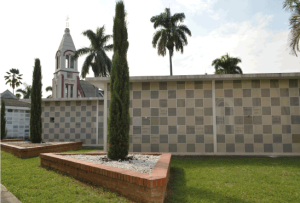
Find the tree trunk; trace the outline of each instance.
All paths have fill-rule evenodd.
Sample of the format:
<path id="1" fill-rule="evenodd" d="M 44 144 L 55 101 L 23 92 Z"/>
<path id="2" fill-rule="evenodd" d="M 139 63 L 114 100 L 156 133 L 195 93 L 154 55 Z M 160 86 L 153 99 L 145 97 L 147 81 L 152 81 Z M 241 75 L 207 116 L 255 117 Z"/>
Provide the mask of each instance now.
<path id="1" fill-rule="evenodd" d="M 170 76 L 174 75 L 172 73 L 172 58 L 171 54 L 172 56 L 171 50 L 169 50 L 169 54 L 170 66 Z"/>

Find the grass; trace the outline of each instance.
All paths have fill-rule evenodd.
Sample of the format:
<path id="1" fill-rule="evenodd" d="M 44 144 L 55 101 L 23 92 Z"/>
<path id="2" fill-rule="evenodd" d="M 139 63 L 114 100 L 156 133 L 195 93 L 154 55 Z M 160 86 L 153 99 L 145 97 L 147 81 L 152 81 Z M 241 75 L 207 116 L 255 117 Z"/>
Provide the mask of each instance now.
<path id="1" fill-rule="evenodd" d="M 243 203 L 252 202 L 300 202 L 300 157 L 278 158 L 232 157 L 173 157 L 171 163 L 171 178 L 168 184 L 168 195 L 165 201 L 166 203 L 181 202 L 215 202 L 219 203 L 228 202 L 239 202 Z M 1 172 L 2 178 L 1 183 L 7 187 L 22 203 L 31 202 L 131 202 L 124 197 L 109 191 L 104 188 L 81 182 L 71 177 L 62 174 L 56 171 L 48 170 L 40 167 L 40 158 L 20 159 L 6 152 L 1 152 Z M 99 149 L 82 149 L 74 152 L 89 152 Z"/>

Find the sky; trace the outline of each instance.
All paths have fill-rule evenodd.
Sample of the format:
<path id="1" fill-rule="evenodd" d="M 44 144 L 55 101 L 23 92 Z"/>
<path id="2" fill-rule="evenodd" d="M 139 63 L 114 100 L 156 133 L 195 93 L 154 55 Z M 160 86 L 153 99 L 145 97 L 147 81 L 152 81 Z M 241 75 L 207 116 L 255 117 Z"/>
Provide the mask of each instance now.
<path id="1" fill-rule="evenodd" d="M 127 15 L 129 46 L 127 60 L 128 60 L 130 76 L 166 76 L 170 74 L 168 54 L 164 57 L 157 55 L 157 49 L 152 47 L 152 38 L 155 31 L 150 20 L 151 16 L 159 15 L 168 6 L 171 10 L 171 14 L 184 13 L 186 17 L 183 23 L 191 30 L 192 36 L 188 38 L 188 45 L 184 47 L 184 53 L 175 52 L 173 58 L 173 75 L 193 75 L 214 74 L 214 68 L 211 64 L 214 59 L 219 58 L 227 53 L 233 57 L 238 57 L 243 61 L 239 65 L 245 73 L 273 73 L 300 72 L 300 58 L 290 54 L 290 50 L 288 46 L 289 26 L 289 18 L 292 14 L 282 8 L 283 0 L 153 0 L 149 1 L 141 0 L 125 0 L 125 8 Z M 50 1 L 30 0 L 11 0 L 0 2 L 1 31 L 0 38 L 1 50 L 0 92 L 12 89 L 9 85 L 5 85 L 4 75 L 12 68 L 18 69 L 23 76 L 23 83 L 31 84 L 34 62 L 34 58 L 39 58 L 41 62 L 43 79 L 43 97 L 47 97 L 50 93 L 45 93 L 45 88 L 52 85 L 52 80 L 55 69 L 55 55 L 63 36 L 66 25 L 66 17 L 69 16 L 69 29 L 76 49 L 89 46 L 90 42 L 81 32 L 90 29 L 94 31 L 105 24 L 107 34 L 112 34 L 113 20 L 115 13 L 115 0 L 54 0 Z M 85 56 L 79 58 L 78 68 L 80 72 Z M 87 77 L 94 77 L 91 70 Z M 113 53 L 108 51 L 108 57 L 112 57 Z"/>

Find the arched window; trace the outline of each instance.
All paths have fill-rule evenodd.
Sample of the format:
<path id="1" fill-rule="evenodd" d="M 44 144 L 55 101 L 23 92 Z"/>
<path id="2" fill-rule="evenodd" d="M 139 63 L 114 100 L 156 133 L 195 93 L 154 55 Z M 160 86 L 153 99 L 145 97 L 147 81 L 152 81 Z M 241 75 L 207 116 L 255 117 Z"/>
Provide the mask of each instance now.
<path id="1" fill-rule="evenodd" d="M 59 69 L 59 66 L 60 56 L 57 56 L 56 59 L 57 64 L 55 65 L 57 65 L 57 69 Z"/>
<path id="2" fill-rule="evenodd" d="M 70 66 L 70 62 L 69 64 L 70 60 L 70 56 L 68 55 L 66 55 L 65 68 L 69 68 Z"/>
<path id="3" fill-rule="evenodd" d="M 71 64 L 70 68 L 73 69 L 74 69 L 74 65 L 75 61 L 73 57 L 71 56 L 70 55 L 71 60 Z"/>

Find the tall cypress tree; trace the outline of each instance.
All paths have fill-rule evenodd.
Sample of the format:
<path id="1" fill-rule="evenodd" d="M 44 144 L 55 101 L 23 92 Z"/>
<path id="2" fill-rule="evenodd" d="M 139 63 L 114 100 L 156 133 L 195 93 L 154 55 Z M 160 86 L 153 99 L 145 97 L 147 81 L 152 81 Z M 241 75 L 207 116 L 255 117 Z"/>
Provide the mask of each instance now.
<path id="1" fill-rule="evenodd" d="M 1 100 L 1 140 L 5 139 L 6 135 L 6 125 L 5 110 L 5 104 L 4 100 Z"/>
<path id="2" fill-rule="evenodd" d="M 41 117 L 42 109 L 42 99 L 41 101 L 42 95 L 41 97 L 42 89 L 42 81 L 40 60 L 39 59 L 35 59 L 35 63 L 32 80 L 31 104 L 30 117 L 30 139 L 32 143 L 40 143 L 42 139 L 42 121 Z"/>
<path id="3" fill-rule="evenodd" d="M 126 20 L 126 15 L 123 0 L 116 3 L 115 15 L 113 29 L 113 47 L 114 52 L 112 62 L 112 66 L 110 82 L 110 86 L 111 96 L 109 113 L 108 130 L 108 136 L 109 144 L 108 157 L 111 159 L 124 159 L 128 155 L 129 147 L 129 137 L 130 117 L 129 113 L 130 95 L 129 74 L 129 70 L 127 60 L 127 52 L 129 45 L 128 40 Z"/>

